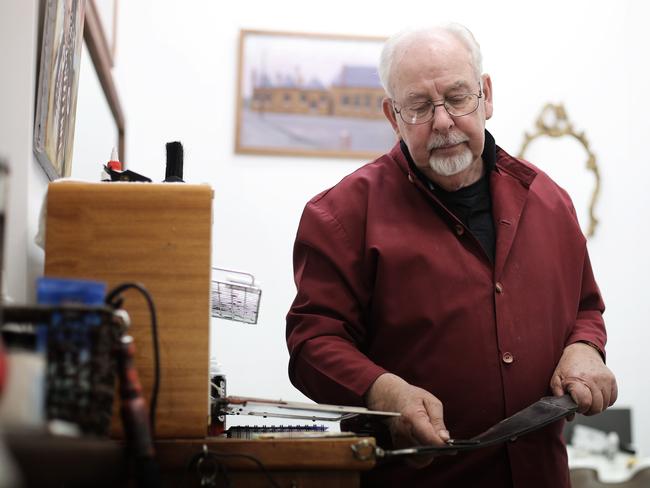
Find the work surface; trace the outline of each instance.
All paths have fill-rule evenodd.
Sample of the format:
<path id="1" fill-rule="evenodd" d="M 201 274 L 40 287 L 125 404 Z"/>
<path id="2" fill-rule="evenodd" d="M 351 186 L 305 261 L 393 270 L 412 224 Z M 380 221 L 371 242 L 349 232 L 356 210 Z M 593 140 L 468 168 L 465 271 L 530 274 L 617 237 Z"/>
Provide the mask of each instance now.
<path id="1" fill-rule="evenodd" d="M 360 472 L 374 468 L 374 460 L 359 460 L 351 446 L 359 446 L 361 452 L 370 453 L 375 444 L 374 438 L 350 438 L 251 440 L 217 438 L 160 440 L 155 443 L 156 459 L 160 467 L 164 487 L 188 487 L 201 486 L 201 478 L 212 478 L 212 482 L 202 486 L 229 486 L 233 488 L 277 487 L 306 488 L 353 488 L 359 486 Z M 68 438 L 53 436 L 40 431 L 21 431 L 3 435 L 5 440 L 27 487 L 94 486 L 116 487 L 136 485 L 126 480 L 129 476 L 123 443 L 106 439 Z"/>
<path id="2" fill-rule="evenodd" d="M 278 439 L 252 440 L 217 438 L 162 440 L 155 443 L 156 452 L 163 474 L 164 486 L 200 486 L 201 476 L 209 477 L 214 475 L 216 486 L 249 487 L 275 486 L 290 487 L 359 487 L 360 472 L 371 469 L 375 464 L 373 460 L 359 460 L 351 446 L 374 445 L 374 438 L 347 438 L 305 439 Z M 201 454 L 206 445 L 208 455 L 202 458 Z"/>

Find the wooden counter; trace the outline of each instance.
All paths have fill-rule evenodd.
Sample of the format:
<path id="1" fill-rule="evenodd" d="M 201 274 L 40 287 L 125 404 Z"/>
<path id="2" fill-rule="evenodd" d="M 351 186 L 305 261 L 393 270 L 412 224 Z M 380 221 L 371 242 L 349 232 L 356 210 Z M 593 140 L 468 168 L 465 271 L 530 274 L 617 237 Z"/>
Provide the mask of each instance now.
<path id="1" fill-rule="evenodd" d="M 64 486 L 70 488 L 78 488 L 91 486 L 99 488 L 107 487 L 125 486 L 128 473 L 123 444 L 120 442 L 95 438 L 73 438 L 50 435 L 43 430 L 26 429 L 5 432 L 0 440 L 5 443 L 14 461 L 25 488 L 60 488 Z"/>
<path id="2" fill-rule="evenodd" d="M 234 488 L 249 488 L 277 486 L 296 488 L 350 488 L 359 486 L 360 472 L 374 468 L 374 460 L 361 461 L 356 457 L 351 447 L 365 441 L 374 447 L 374 438 L 345 438 L 244 440 L 220 438 L 164 440 L 155 443 L 157 457 L 163 473 L 164 486 L 200 486 L 199 469 L 204 473 L 213 473 L 219 464 L 227 474 L 216 474 L 217 486 L 230 486 Z M 203 449 L 203 444 L 207 446 L 209 457 L 198 467 L 198 460 Z"/>

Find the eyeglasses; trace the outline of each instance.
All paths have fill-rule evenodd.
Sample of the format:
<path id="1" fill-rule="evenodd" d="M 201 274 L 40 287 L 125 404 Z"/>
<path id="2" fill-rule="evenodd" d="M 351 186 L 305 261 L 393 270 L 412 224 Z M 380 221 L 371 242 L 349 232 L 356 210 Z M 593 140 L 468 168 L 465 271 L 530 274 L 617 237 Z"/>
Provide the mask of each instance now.
<path id="1" fill-rule="evenodd" d="M 459 94 L 447 97 L 442 100 L 420 102 L 406 107 L 398 108 L 393 99 L 393 109 L 402 119 L 406 124 L 413 125 L 428 123 L 433 119 L 436 107 L 443 106 L 449 115 L 455 117 L 459 117 L 471 114 L 477 110 L 482 94 L 480 88 L 478 94 Z"/>

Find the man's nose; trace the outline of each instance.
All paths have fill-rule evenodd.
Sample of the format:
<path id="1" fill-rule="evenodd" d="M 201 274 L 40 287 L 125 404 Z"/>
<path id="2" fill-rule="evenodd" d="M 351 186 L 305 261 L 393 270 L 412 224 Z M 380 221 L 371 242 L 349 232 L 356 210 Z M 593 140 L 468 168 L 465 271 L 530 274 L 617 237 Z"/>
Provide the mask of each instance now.
<path id="1" fill-rule="evenodd" d="M 432 130 L 439 132 L 447 132 L 454 126 L 454 122 L 453 118 L 447 111 L 445 107 L 443 102 L 439 103 L 434 103 L 433 106 L 434 114 L 433 112 L 432 126 Z"/>

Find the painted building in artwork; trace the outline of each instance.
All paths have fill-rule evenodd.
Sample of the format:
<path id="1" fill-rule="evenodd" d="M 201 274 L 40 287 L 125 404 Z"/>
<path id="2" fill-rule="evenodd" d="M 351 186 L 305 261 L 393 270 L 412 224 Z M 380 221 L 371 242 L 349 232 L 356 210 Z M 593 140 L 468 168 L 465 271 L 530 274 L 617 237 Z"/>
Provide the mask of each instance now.
<path id="1" fill-rule="evenodd" d="M 328 89 L 319 80 L 313 79 L 304 84 L 300 76 L 278 75 L 274 81 L 265 73 L 253 77 L 253 92 L 250 104 L 251 109 L 258 112 L 264 112 L 342 116 L 368 118 L 383 118 L 382 101 L 384 93 L 375 68 L 367 66 L 343 66 L 339 74 Z"/>
<path id="2" fill-rule="evenodd" d="M 307 83 L 303 84 L 299 77 L 279 76 L 273 81 L 268 75 L 262 74 L 254 85 L 253 94 L 251 101 L 251 109 L 260 112 L 296 113 L 305 114 L 327 115 L 331 113 L 331 98 L 327 90 L 319 81 L 314 79 Z"/>
<path id="3" fill-rule="evenodd" d="M 332 115 L 369 118 L 383 118 L 382 103 L 385 93 L 375 68 L 366 66 L 343 66 L 340 75 L 330 88 L 330 92 L 332 99 Z"/>

